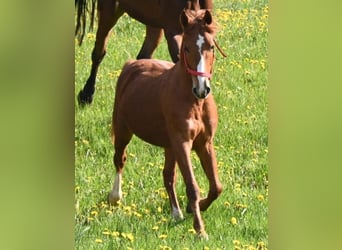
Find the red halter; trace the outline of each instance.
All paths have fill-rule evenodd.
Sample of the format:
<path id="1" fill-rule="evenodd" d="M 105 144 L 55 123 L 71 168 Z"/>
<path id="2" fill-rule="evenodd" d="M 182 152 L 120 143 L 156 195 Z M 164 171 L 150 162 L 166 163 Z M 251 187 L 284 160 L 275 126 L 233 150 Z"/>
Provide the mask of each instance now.
<path id="1" fill-rule="evenodd" d="M 201 72 L 191 69 L 189 66 L 186 58 L 184 48 L 183 50 L 183 54 L 185 66 L 187 71 L 190 75 L 197 76 L 207 77 L 207 78 L 211 79 L 212 75 L 212 68 L 210 73 L 205 72 Z"/>

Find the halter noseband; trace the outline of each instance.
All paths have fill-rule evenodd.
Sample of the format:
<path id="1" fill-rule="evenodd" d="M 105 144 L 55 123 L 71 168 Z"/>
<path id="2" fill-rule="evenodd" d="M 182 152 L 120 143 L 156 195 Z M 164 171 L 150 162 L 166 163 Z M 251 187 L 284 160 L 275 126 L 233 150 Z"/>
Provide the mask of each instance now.
<path id="1" fill-rule="evenodd" d="M 197 76 L 208 77 L 206 78 L 211 79 L 212 75 L 212 68 L 210 72 L 210 73 L 205 72 L 201 72 L 191 69 L 188 64 L 185 54 L 184 47 L 182 53 L 183 54 L 185 66 L 186 67 L 186 71 L 191 75 L 193 76 Z"/>

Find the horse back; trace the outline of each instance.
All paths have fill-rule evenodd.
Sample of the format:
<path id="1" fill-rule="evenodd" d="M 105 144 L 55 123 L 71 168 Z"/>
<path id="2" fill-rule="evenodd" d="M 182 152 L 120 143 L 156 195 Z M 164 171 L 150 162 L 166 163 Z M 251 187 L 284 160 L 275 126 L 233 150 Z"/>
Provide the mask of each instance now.
<path id="1" fill-rule="evenodd" d="M 145 141 L 158 146 L 168 146 L 169 140 L 166 129 L 165 121 L 161 105 L 161 93 L 166 82 L 164 80 L 163 75 L 174 65 L 173 63 L 159 60 L 145 59 L 140 60 L 132 60 L 127 62 L 124 66 L 117 82 L 115 97 L 113 119 L 113 123 L 121 123 L 129 130 Z"/>

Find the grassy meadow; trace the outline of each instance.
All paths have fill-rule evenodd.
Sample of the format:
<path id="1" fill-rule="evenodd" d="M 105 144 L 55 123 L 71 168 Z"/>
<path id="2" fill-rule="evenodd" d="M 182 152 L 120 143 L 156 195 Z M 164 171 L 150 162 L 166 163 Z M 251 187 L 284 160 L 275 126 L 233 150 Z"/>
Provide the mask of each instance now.
<path id="1" fill-rule="evenodd" d="M 268 4 L 267 0 L 215 0 L 214 17 L 219 24 L 220 29 L 216 37 L 219 44 L 229 57 L 223 58 L 217 50 L 212 84 L 212 90 L 218 107 L 219 121 L 217 132 L 214 139 L 220 176 L 224 189 L 220 196 L 202 216 L 209 237 L 208 241 L 196 239 L 192 226 L 193 216 L 185 212 L 187 201 L 184 184 L 179 170 L 177 184 L 178 198 L 185 217 L 184 221 L 176 222 L 171 218 L 169 202 L 163 183 L 162 174 L 164 159 L 163 149 L 147 144 L 134 136 L 128 147 L 128 158 L 123 177 L 123 199 L 119 206 L 111 207 L 106 202 L 106 197 L 113 184 L 115 169 L 112 162 L 113 148 L 110 138 L 111 119 L 116 82 L 121 69 L 125 61 L 136 57 L 144 37 L 146 27 L 125 15 L 121 17 L 113 30 L 106 55 L 99 69 L 95 97 L 92 105 L 84 108 L 75 105 L 75 249 L 82 249 L 242 249 L 268 249 L 268 171 L 267 156 L 268 152 L 267 101 L 267 34 Z M 91 64 L 91 53 L 95 40 L 95 30 L 87 34 L 81 47 L 75 44 L 75 98 L 89 76 Z M 208 182 L 197 158 L 194 153 L 192 159 L 195 174 L 203 196 L 207 194 Z M 165 38 L 154 54 L 154 58 L 170 60 Z"/>

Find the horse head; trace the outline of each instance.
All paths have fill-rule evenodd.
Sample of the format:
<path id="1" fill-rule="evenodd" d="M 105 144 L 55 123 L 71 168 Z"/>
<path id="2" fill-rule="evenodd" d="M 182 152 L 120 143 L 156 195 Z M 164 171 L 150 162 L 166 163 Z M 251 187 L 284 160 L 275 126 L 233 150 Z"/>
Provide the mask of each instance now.
<path id="1" fill-rule="evenodd" d="M 212 74 L 214 59 L 214 50 L 215 44 L 214 37 L 216 28 L 210 11 L 204 9 L 195 11 L 186 8 L 181 14 L 180 21 L 184 31 L 181 49 L 181 60 L 184 63 L 187 73 L 191 75 L 192 83 L 192 90 L 195 97 L 199 99 L 203 99 L 207 97 L 211 90 L 210 85 L 210 81 Z"/>

